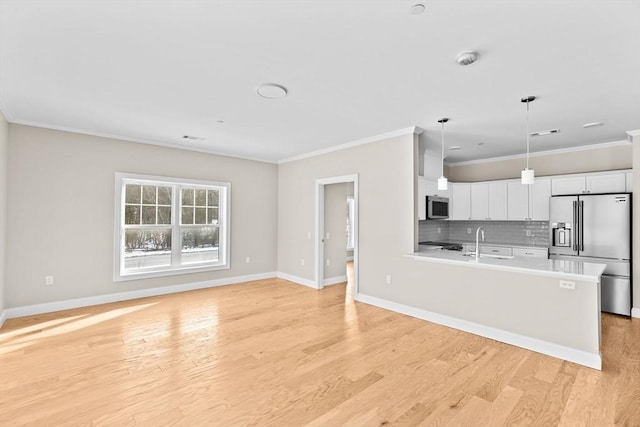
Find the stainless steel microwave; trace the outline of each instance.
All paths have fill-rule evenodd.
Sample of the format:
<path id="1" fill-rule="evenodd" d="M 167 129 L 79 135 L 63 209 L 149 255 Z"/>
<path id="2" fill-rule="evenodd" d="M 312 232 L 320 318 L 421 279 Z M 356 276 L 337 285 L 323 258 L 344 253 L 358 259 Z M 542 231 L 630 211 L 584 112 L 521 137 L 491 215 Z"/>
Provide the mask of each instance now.
<path id="1" fill-rule="evenodd" d="M 430 196 L 426 196 L 426 219 L 447 219 L 449 216 L 449 199 L 444 197 Z"/>

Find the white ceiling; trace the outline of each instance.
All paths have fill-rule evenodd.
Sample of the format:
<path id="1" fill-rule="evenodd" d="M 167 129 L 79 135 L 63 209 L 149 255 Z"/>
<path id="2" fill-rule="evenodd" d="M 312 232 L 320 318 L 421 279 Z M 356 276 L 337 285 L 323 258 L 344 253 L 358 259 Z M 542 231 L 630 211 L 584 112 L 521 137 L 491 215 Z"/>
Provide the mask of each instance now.
<path id="1" fill-rule="evenodd" d="M 427 143 L 439 144 L 440 130 L 437 120 L 444 116 L 452 118 L 446 126 L 446 146 L 461 145 L 463 150 L 448 153 L 449 162 L 518 154 L 525 150 L 525 105 L 519 99 L 530 94 L 540 98 L 531 104 L 531 131 L 560 128 L 560 134 L 532 139 L 532 152 L 624 140 L 626 131 L 640 129 L 640 1 L 592 0 L 504 1 L 442 0 L 206 1 L 0 0 L 0 106 L 9 121 L 167 145 L 177 145 L 222 154 L 273 161 L 412 126 L 424 128 Z M 290 95 L 280 100 L 263 99 L 256 94 L 257 87 L 266 81 L 285 85 Z M 480 61 L 465 68 L 456 64 L 457 53 L 467 50 L 480 51 Z M 419 1 L 427 6 L 424 15 L 411 15 L 408 8 Z M 205 137 L 204 142 L 183 142 L 182 135 Z M 583 130 L 583 123 L 602 121 L 605 126 Z"/>

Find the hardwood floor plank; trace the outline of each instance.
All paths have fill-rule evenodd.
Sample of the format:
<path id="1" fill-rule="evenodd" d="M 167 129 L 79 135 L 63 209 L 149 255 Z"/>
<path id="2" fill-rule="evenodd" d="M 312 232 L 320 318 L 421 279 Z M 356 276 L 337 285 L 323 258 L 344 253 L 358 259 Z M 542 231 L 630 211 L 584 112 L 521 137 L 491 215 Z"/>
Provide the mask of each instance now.
<path id="1" fill-rule="evenodd" d="M 353 284 L 337 285 L 318 291 L 275 278 L 240 284 L 7 320 L 0 332 L 0 425 L 104 426 L 156 425 L 288 425 L 332 426 L 343 425 L 557 425 L 640 426 L 640 320 L 602 314 L 604 371 L 594 370 L 354 301 L 346 291 Z"/>

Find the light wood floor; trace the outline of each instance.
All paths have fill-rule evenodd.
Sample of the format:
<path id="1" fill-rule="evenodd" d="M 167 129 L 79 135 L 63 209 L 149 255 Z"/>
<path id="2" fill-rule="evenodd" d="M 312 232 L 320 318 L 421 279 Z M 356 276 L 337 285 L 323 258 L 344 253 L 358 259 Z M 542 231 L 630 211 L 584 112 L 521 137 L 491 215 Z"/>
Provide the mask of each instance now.
<path id="1" fill-rule="evenodd" d="M 224 426 L 247 425 L 350 425 L 433 425 L 494 426 L 505 425 L 640 426 L 640 320 L 603 315 L 604 368 L 601 372 L 353 301 L 345 295 L 345 284 L 317 291 L 282 280 L 274 279 L 9 320 L 0 331 L 0 426 L 21 425 L 149 425 Z"/>

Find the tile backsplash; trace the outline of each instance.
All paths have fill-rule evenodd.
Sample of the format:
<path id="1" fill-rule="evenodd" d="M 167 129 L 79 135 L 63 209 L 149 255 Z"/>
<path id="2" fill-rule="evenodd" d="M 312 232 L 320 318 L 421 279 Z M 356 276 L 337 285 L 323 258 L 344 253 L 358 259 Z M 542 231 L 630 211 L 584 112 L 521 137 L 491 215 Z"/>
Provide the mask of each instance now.
<path id="1" fill-rule="evenodd" d="M 475 234 L 477 227 L 483 227 L 486 243 L 547 247 L 549 242 L 549 226 L 547 221 L 461 221 L 427 220 L 419 222 L 419 241 L 447 241 L 464 243 L 475 241 Z M 467 233 L 470 228 L 472 233 Z"/>

